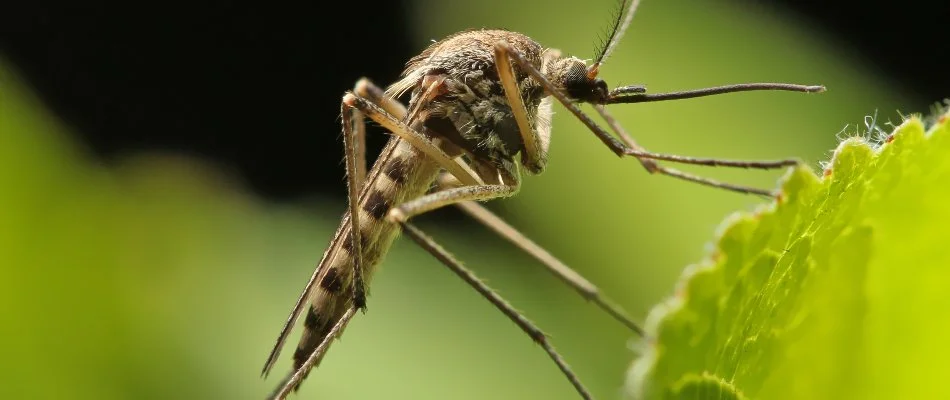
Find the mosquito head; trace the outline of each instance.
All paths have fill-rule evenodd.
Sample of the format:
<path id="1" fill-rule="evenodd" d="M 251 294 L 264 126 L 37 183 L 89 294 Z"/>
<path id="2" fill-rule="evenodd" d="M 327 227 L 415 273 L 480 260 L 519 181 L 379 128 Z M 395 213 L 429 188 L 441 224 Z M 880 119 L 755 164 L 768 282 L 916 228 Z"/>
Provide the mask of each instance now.
<path id="1" fill-rule="evenodd" d="M 609 99 L 609 91 L 606 82 L 596 77 L 597 73 L 593 66 L 589 68 L 584 61 L 574 57 L 566 57 L 554 60 L 548 66 L 546 73 L 551 82 L 562 89 L 572 100 L 597 104 L 604 104 Z"/>

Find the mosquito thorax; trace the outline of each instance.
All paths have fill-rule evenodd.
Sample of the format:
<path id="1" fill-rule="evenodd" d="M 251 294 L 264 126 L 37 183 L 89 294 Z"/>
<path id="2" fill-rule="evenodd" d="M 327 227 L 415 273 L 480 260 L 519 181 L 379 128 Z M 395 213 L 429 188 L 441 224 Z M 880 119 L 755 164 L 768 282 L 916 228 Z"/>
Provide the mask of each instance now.
<path id="1" fill-rule="evenodd" d="M 524 148 L 522 138 L 498 74 L 495 57 L 495 44 L 501 42 L 509 44 L 539 70 L 543 70 L 549 60 L 544 48 L 528 36 L 515 32 L 493 29 L 461 31 L 432 44 L 420 54 L 409 61 L 402 78 L 386 91 L 395 98 L 404 93 L 410 93 L 410 109 L 426 95 L 429 82 L 442 82 L 443 88 L 419 111 L 429 131 L 450 142 L 477 158 L 495 165 L 510 163 Z M 532 124 L 547 123 L 550 111 L 541 107 L 542 100 L 547 96 L 540 83 L 516 67 L 514 71 L 521 98 L 524 102 L 528 118 Z"/>

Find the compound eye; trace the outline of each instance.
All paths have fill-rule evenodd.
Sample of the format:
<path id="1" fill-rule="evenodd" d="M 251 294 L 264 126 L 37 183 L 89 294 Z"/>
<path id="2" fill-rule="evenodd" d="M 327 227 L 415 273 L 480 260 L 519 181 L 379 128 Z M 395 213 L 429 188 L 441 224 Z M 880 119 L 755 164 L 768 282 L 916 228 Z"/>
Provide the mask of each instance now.
<path id="1" fill-rule="evenodd" d="M 594 88 L 595 81 L 590 80 L 587 76 L 586 67 L 581 63 L 575 63 L 570 68 L 565 76 L 564 87 L 568 94 L 572 99 L 583 100 L 585 101 L 589 99 Z"/>

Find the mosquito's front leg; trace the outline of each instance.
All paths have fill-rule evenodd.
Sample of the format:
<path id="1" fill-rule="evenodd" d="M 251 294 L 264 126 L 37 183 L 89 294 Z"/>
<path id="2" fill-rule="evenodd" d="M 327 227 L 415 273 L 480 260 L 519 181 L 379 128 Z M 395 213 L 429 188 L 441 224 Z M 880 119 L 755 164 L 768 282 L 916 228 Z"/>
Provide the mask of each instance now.
<path id="1" fill-rule="evenodd" d="M 545 91 L 556 99 L 587 127 L 609 148 L 619 156 L 634 156 L 650 173 L 659 173 L 680 179 L 742 193 L 772 196 L 772 192 L 756 188 L 730 184 L 686 173 L 659 165 L 655 159 L 691 164 L 706 165 L 716 165 L 762 169 L 777 168 L 797 164 L 796 160 L 788 160 L 757 162 L 718 160 L 714 162 L 709 159 L 703 159 L 651 153 L 635 143 L 629 135 L 621 134 L 626 139 L 622 142 L 599 126 L 579 108 L 577 104 L 552 83 L 519 52 L 507 43 L 501 42 L 495 44 L 496 63 L 500 66 L 510 60 L 544 87 Z M 513 81 L 513 76 L 499 72 L 500 79 Z M 595 107 L 606 119 L 608 114 L 601 108 Z M 619 125 L 608 120 L 614 130 Z"/>
<path id="2" fill-rule="evenodd" d="M 344 140 L 344 148 L 350 210 L 354 216 L 359 213 L 353 213 L 354 205 L 358 203 L 358 194 L 364 185 L 366 176 L 365 131 L 365 125 L 364 118 L 360 112 L 344 105 L 340 108 L 343 115 L 342 125 Z M 309 299 L 313 285 L 321 271 L 316 269 L 298 299 L 289 317 L 282 328 L 281 332 L 262 370 L 262 375 L 266 375 L 270 370 L 275 362 L 294 324 L 302 313 L 305 302 Z M 405 108 L 395 100 L 387 99 L 383 96 L 374 96 L 382 91 L 367 79 L 363 78 L 356 83 L 354 90 L 358 93 L 364 93 L 371 99 L 384 99 L 382 106 L 387 110 L 391 109 L 397 112 L 401 108 L 405 114 Z M 361 270 L 356 268 L 357 272 L 353 281 L 355 287 L 353 292 L 356 298 L 355 304 L 365 307 L 365 290 L 362 280 Z M 359 233 L 357 216 L 351 220 L 351 232 Z M 360 243 L 359 237 L 354 237 L 342 239 L 351 240 L 356 239 L 353 245 L 358 247 Z M 360 252 L 356 251 L 355 264 L 359 266 Z"/>
<path id="3" fill-rule="evenodd" d="M 370 118 L 388 117 L 392 119 L 405 117 L 406 109 L 398 102 L 382 95 L 382 90 L 376 86 L 368 79 L 362 77 L 355 86 L 355 91 L 366 96 L 362 98 L 353 96 L 349 94 L 345 95 L 341 108 L 346 166 L 348 180 L 350 216 L 350 238 L 354 252 L 354 265 L 353 296 L 354 306 L 365 311 L 365 286 L 362 274 L 362 259 L 361 238 L 359 218 L 359 194 L 366 176 L 365 139 L 365 126 L 364 115 L 356 108 L 361 108 L 370 111 Z M 365 99 L 367 96 L 369 101 L 360 107 L 356 106 L 352 98 Z M 381 112 L 373 107 L 381 107 Z"/>
<path id="4" fill-rule="evenodd" d="M 800 160 L 794 159 L 770 160 L 732 160 L 712 158 L 701 158 L 651 152 L 639 145 L 633 138 L 606 109 L 604 105 L 592 105 L 628 148 L 624 150 L 624 154 L 636 157 L 640 159 L 649 159 L 687 164 L 707 166 L 719 166 L 752 169 L 776 169 L 800 164 Z"/>
<path id="5" fill-rule="evenodd" d="M 746 194 L 753 194 L 765 196 L 774 196 L 773 192 L 757 188 L 723 182 L 688 173 L 656 163 L 655 160 L 661 160 L 686 164 L 709 166 L 720 166 L 753 169 L 774 169 L 797 165 L 801 162 L 796 159 L 761 161 L 730 160 L 706 158 L 698 158 L 669 154 L 653 153 L 640 146 L 607 111 L 603 105 L 594 105 L 595 110 L 601 115 L 614 132 L 618 134 L 626 146 L 623 150 L 624 154 L 637 158 L 650 173 L 657 173 L 692 182 L 712 187 L 720 188 Z"/>

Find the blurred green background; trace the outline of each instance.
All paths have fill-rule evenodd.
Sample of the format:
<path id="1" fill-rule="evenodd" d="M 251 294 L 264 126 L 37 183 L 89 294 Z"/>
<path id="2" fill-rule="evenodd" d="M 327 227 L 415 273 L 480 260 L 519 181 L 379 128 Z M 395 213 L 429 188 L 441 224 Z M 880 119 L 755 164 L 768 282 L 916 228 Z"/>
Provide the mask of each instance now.
<path id="1" fill-rule="evenodd" d="M 289 357 L 281 358 L 270 380 L 259 379 L 260 369 L 282 323 L 332 235 L 345 204 L 333 198 L 274 205 L 249 194 L 235 177 L 199 160 L 167 153 L 130 154 L 118 169 L 99 166 L 5 64 L 0 70 L 0 328 L 3 337 L 0 398 L 82 399 L 263 398 L 289 368 Z M 759 92 L 677 102 L 611 107 L 627 129 L 651 150 L 691 155 L 754 159 L 800 157 L 812 165 L 827 158 L 839 132 L 879 109 L 883 119 L 897 120 L 896 110 L 915 101 L 893 83 L 872 75 L 843 50 L 794 21 L 744 2 L 644 1 L 626 37 L 601 72 L 610 85 L 644 83 L 655 92 L 748 81 L 782 81 L 829 86 L 822 95 Z M 410 241 L 400 239 L 372 284 L 368 314 L 359 316 L 300 391 L 300 399 L 485 399 L 489 398 L 574 399 L 577 395 L 542 351 L 495 309 Z M 720 220 L 733 211 L 750 209 L 761 200 L 646 174 L 633 160 L 619 160 L 557 105 L 549 167 L 543 175 L 528 178 L 518 197 L 491 205 L 510 222 L 596 283 L 640 321 L 652 305 L 668 294 L 683 267 L 702 258 Z M 620 398 L 625 370 L 635 356 L 635 336 L 546 273 L 532 260 L 476 224 L 443 224 L 422 216 L 419 223 L 552 336 L 555 345 L 598 398 Z M 612 1 L 530 3 L 493 0 L 450 3 L 421 0 L 411 13 L 419 50 L 431 40 L 465 28 L 503 27 L 525 33 L 544 44 L 584 58 L 592 57 L 597 36 L 608 23 Z M 715 177 L 772 188 L 780 173 L 686 169 Z"/>

